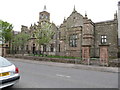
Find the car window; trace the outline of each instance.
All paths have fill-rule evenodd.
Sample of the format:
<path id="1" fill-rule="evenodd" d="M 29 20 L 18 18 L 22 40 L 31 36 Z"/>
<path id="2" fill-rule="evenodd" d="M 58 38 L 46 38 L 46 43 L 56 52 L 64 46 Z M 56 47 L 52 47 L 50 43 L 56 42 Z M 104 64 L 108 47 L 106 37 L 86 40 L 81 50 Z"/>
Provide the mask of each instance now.
<path id="1" fill-rule="evenodd" d="M 0 58 L 0 67 L 4 67 L 12 65 L 13 64 L 6 59 L 1 57 Z"/>

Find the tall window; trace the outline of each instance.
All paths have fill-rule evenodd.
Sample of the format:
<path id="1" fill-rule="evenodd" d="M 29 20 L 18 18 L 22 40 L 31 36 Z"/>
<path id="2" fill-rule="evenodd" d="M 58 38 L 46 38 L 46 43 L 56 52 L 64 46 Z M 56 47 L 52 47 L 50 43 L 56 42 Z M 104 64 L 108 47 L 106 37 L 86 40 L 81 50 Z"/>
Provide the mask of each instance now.
<path id="1" fill-rule="evenodd" d="M 28 52 L 28 45 L 26 45 L 26 49 Z"/>
<path id="2" fill-rule="evenodd" d="M 69 38 L 69 46 L 72 47 L 77 47 L 77 34 L 72 34 Z"/>
<path id="3" fill-rule="evenodd" d="M 105 35 L 101 35 L 101 44 L 106 44 L 107 42 L 107 36 Z"/>
<path id="4" fill-rule="evenodd" d="M 60 43 L 59 45 L 59 53 L 60 51 Z"/>
<path id="5" fill-rule="evenodd" d="M 55 45 L 51 44 L 50 51 L 53 52 L 54 50 L 54 46 Z"/>
<path id="6" fill-rule="evenodd" d="M 46 45 L 43 45 L 43 51 L 46 52 Z"/>
<path id="7" fill-rule="evenodd" d="M 33 32 L 33 37 L 35 37 L 35 34 Z"/>
<path id="8" fill-rule="evenodd" d="M 61 37 L 61 32 L 59 32 L 59 40 Z"/>

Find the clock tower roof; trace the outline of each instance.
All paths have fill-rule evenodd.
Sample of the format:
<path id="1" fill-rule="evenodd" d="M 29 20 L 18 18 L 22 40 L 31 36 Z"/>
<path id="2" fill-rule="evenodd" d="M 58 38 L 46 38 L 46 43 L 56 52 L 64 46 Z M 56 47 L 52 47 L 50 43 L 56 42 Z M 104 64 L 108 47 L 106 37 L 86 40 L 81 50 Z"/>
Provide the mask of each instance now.
<path id="1" fill-rule="evenodd" d="M 50 13 L 46 11 L 46 5 L 44 5 L 44 7 L 43 11 L 39 13 L 39 22 L 44 21 L 50 21 Z"/>

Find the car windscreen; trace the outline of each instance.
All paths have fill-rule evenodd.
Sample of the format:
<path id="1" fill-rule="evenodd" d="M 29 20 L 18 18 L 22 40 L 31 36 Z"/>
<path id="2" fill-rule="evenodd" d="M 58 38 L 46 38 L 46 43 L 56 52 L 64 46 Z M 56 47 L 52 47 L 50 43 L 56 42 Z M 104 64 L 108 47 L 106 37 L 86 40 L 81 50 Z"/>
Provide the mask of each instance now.
<path id="1" fill-rule="evenodd" d="M 0 67 L 4 67 L 12 65 L 13 64 L 6 59 L 1 57 L 0 58 Z"/>

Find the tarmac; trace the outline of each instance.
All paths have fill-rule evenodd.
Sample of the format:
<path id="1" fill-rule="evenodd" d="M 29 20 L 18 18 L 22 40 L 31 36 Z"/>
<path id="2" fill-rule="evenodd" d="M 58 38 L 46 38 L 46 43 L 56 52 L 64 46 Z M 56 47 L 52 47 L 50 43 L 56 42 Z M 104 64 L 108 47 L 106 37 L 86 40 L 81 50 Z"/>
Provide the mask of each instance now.
<path id="1" fill-rule="evenodd" d="M 14 58 L 6 58 L 11 61 L 13 60 L 14 61 L 26 62 L 29 63 L 34 63 L 38 64 L 47 65 L 59 67 L 72 68 L 78 69 L 89 70 L 97 71 L 106 72 L 119 73 L 120 72 L 120 68 L 116 67 L 112 67 L 100 66 L 89 65 L 75 64 L 63 63 L 53 62 L 45 61 L 31 60 L 26 59 Z"/>

